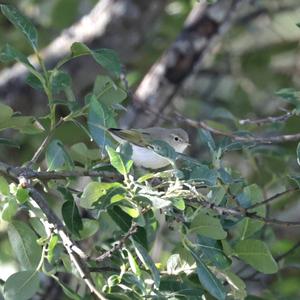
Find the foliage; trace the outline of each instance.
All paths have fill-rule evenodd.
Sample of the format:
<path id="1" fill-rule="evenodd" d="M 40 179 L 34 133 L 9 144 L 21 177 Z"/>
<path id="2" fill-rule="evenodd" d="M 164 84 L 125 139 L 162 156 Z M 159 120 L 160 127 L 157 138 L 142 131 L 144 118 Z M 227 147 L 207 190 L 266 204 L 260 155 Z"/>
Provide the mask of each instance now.
<path id="1" fill-rule="evenodd" d="M 273 256 L 267 240 L 263 241 L 265 225 L 270 222 L 277 223 L 268 218 L 262 189 L 256 184 L 251 184 L 235 170 L 225 166 L 223 159 L 225 153 L 233 151 L 249 151 L 257 145 L 250 141 L 238 141 L 227 137 L 217 143 L 208 130 L 199 130 L 199 137 L 209 150 L 211 160 L 205 163 L 178 153 L 170 146 L 162 141 L 155 141 L 149 148 L 169 160 L 171 165 L 170 170 L 140 174 L 133 165 L 131 145 L 127 144 L 116 147 L 106 128 L 116 126 L 120 106 L 127 97 L 126 85 L 120 79 L 121 65 L 116 53 L 109 49 L 92 50 L 82 43 L 73 43 L 68 56 L 64 58 L 52 69 L 47 69 L 39 53 L 38 34 L 34 26 L 12 6 L 1 4 L 1 11 L 25 36 L 41 64 L 37 69 L 28 60 L 26 56 L 10 45 L 5 45 L 0 54 L 0 58 L 4 63 L 14 60 L 23 64 L 31 74 L 27 82 L 33 87 L 42 90 L 48 97 L 49 113 L 43 117 L 20 116 L 7 105 L 0 104 L 0 130 L 14 129 L 25 135 L 46 135 L 44 142 L 33 155 L 31 162 L 24 161 L 25 169 L 21 167 L 11 171 L 2 164 L 1 171 L 6 175 L 0 178 L 1 219 L 8 223 L 8 234 L 11 245 L 21 270 L 10 276 L 4 284 L 2 292 L 5 299 L 28 299 L 40 290 L 42 284 L 40 273 L 55 280 L 62 288 L 67 297 L 74 299 L 84 299 L 93 292 L 100 299 L 198 299 L 203 296 L 218 299 L 243 299 L 247 297 L 246 286 L 234 264 L 250 266 L 259 273 L 272 274 L 278 272 L 278 262 Z M 90 55 L 103 69 L 103 73 L 96 78 L 93 89 L 86 95 L 84 105 L 80 106 L 74 97 L 69 97 L 71 89 L 71 78 L 61 67 L 66 63 L 82 55 Z M 166 260 L 155 263 L 151 254 L 159 229 L 160 213 L 170 228 L 175 228 L 176 241 Z M 53 138 L 54 131 L 68 122 L 73 123 L 94 140 L 101 151 L 90 150 L 84 142 L 70 147 L 61 140 Z M 73 276 L 79 286 L 87 285 L 90 290 L 82 288 L 79 294 L 57 276 L 60 271 Z M 299 105 L 297 90 L 285 89 L 277 93 L 294 106 L 297 114 Z M 52 200 L 63 199 L 60 220 L 43 200 L 43 197 Z M 90 176 L 91 180 L 81 190 L 77 190 L 76 184 L 80 176 Z M 57 105 L 64 105 L 68 113 L 57 121 Z M 30 212 L 26 221 L 18 219 L 18 213 L 23 210 Z M 17 144 L 14 140 L 2 139 L 3 146 L 13 146 Z M 293 159 L 300 161 L 299 145 Z M 240 133 L 236 136 L 250 136 L 248 132 Z M 44 159 L 47 167 L 41 162 L 40 158 Z M 44 120 L 50 121 L 42 127 Z"/>

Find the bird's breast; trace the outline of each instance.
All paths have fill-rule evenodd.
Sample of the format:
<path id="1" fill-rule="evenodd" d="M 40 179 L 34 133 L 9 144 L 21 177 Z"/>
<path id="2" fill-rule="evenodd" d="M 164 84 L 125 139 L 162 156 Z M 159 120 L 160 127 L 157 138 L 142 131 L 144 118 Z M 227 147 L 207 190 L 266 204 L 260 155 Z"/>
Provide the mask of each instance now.
<path id="1" fill-rule="evenodd" d="M 166 166 L 171 163 L 167 160 L 167 159 L 161 156 L 160 156 L 153 151 L 149 149 L 137 146 L 136 145 L 132 145 L 133 154 L 132 155 L 132 159 L 135 165 L 151 169 L 157 169 L 162 168 Z"/>

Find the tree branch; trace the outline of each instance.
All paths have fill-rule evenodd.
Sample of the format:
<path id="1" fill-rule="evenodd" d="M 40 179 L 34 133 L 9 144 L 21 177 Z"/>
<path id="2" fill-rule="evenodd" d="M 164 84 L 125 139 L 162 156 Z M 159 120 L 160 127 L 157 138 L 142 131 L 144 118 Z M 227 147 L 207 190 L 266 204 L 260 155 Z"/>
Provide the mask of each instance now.
<path id="1" fill-rule="evenodd" d="M 243 136 L 238 135 L 231 132 L 227 132 L 217 129 L 210 127 L 209 125 L 202 121 L 196 121 L 189 118 L 187 118 L 183 116 L 178 113 L 176 113 L 177 118 L 181 121 L 190 126 L 196 128 L 201 128 L 206 130 L 217 135 L 225 136 L 231 138 L 232 140 L 244 142 L 254 142 L 264 144 L 272 144 L 290 142 L 296 141 L 300 141 L 300 133 L 280 135 L 267 137 Z"/>
<path id="2" fill-rule="evenodd" d="M 247 211 L 263 205 L 267 204 L 272 201 L 280 197 L 289 193 L 296 192 L 294 191 L 299 191 L 299 188 L 294 188 L 276 194 L 272 196 L 271 197 L 266 199 L 261 202 L 256 203 L 246 208 Z"/>
<path id="3" fill-rule="evenodd" d="M 132 235 L 136 233 L 138 229 L 138 225 L 134 222 L 132 222 L 131 226 L 126 234 L 118 241 L 114 244 L 112 248 L 101 255 L 95 258 L 91 258 L 94 260 L 98 262 L 101 262 L 108 258 L 112 256 L 113 253 L 119 250 L 121 250 L 125 243 Z"/>
<path id="4" fill-rule="evenodd" d="M 188 202 L 199 205 L 211 209 L 215 211 L 220 215 L 229 215 L 231 216 L 240 218 L 241 217 L 247 217 L 251 219 L 255 219 L 261 221 L 266 224 L 271 224 L 286 227 L 296 226 L 300 226 L 300 222 L 292 221 L 285 221 L 274 219 L 272 219 L 260 216 L 255 213 L 248 212 L 246 209 L 242 209 L 230 208 L 225 207 L 216 205 L 215 204 L 202 199 L 201 200 L 197 199 L 187 199 Z"/>
<path id="5" fill-rule="evenodd" d="M 153 66 L 139 85 L 133 97 L 133 100 L 125 115 L 121 121 L 122 126 L 129 127 L 146 127 L 154 124 L 157 120 L 155 115 L 150 116 L 145 113 L 145 107 L 155 107 L 157 112 L 162 112 L 173 99 L 188 77 L 196 73 L 202 67 L 204 59 L 208 53 L 210 53 L 217 40 L 228 31 L 238 10 L 239 5 L 249 1 L 233 0 L 219 1 L 211 5 L 206 5 L 205 1 L 196 4 L 186 20 L 184 28 L 173 44 Z"/>

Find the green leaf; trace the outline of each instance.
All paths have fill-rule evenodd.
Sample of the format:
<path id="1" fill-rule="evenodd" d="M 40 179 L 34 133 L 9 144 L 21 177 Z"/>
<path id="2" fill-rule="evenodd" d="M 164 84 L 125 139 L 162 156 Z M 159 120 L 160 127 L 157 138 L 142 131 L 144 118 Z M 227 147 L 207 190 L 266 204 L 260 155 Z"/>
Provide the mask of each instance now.
<path id="1" fill-rule="evenodd" d="M 72 145 L 70 149 L 70 152 L 73 159 L 74 160 L 82 162 L 85 164 L 86 164 L 91 161 L 100 159 L 99 158 L 99 149 L 90 149 L 83 143 L 79 143 Z"/>
<path id="2" fill-rule="evenodd" d="M 30 72 L 26 78 L 25 82 L 31 87 L 37 90 L 42 90 L 44 89 L 43 82 L 44 81 L 41 81 L 39 77 L 36 76 L 31 73 Z"/>
<path id="3" fill-rule="evenodd" d="M 35 70 L 34 66 L 32 65 L 24 54 L 20 52 L 12 46 L 8 44 L 6 44 L 0 53 L 0 61 L 1 61 L 5 63 L 13 62 L 15 60 L 23 64 L 29 68 L 31 70 Z"/>
<path id="4" fill-rule="evenodd" d="M 150 271 L 155 284 L 156 288 L 159 288 L 160 282 L 160 274 L 154 263 L 152 259 L 149 255 L 146 249 L 140 244 L 132 239 L 131 239 L 136 253 L 138 257 L 145 267 L 147 267 Z"/>
<path id="5" fill-rule="evenodd" d="M 181 172 L 183 173 L 184 177 L 185 180 L 201 182 L 209 186 L 215 186 L 217 181 L 218 174 L 216 170 L 215 169 L 211 169 L 207 166 L 203 164 L 200 163 L 194 159 L 190 158 L 186 155 L 180 154 L 176 161 L 176 165 Z"/>
<path id="6" fill-rule="evenodd" d="M 64 293 L 67 297 L 73 300 L 79 300 L 84 299 L 82 298 L 74 291 L 66 285 L 60 281 L 61 280 L 55 278 L 59 285 L 61 286 Z"/>
<path id="7" fill-rule="evenodd" d="M 17 190 L 16 197 L 20 204 L 21 202 L 22 204 L 26 202 L 29 198 L 29 192 L 28 190 L 21 187 L 20 186 Z"/>
<path id="8" fill-rule="evenodd" d="M 167 142 L 160 140 L 155 140 L 151 142 L 150 147 L 155 152 L 161 156 L 165 157 L 166 158 L 171 161 L 175 161 L 177 157 L 177 154 L 173 147 L 168 144 Z"/>
<path id="9" fill-rule="evenodd" d="M 0 123 L 0 131 L 4 129 L 11 128 L 18 130 L 23 133 L 28 134 L 36 134 L 40 133 L 44 131 L 44 129 L 41 125 L 34 117 L 28 116 L 13 116 L 8 120 L 4 123 Z"/>
<path id="10" fill-rule="evenodd" d="M 121 71 L 121 66 L 119 58 L 114 50 L 104 48 L 96 50 L 92 50 L 85 45 L 84 43 L 76 42 L 72 44 L 71 49 L 71 58 L 73 58 L 84 55 L 92 55 L 96 62 L 100 64 L 103 68 L 117 76 L 120 75 Z"/>
<path id="11" fill-rule="evenodd" d="M 272 256 L 266 244 L 259 240 L 250 239 L 246 240 L 242 240 L 237 243 L 234 247 L 235 252 L 238 257 L 243 260 L 250 265 L 255 269 L 263 273 L 268 274 L 276 273 L 278 270 L 278 266 L 276 262 Z"/>
<path id="12" fill-rule="evenodd" d="M 27 271 L 22 271 L 12 274 L 6 281 L 4 285 L 4 296 L 6 300 L 24 300 L 31 299 L 32 295 L 33 297 L 39 289 L 40 282 L 37 270 L 29 270 Z"/>
<path id="13" fill-rule="evenodd" d="M 191 224 L 190 228 L 190 232 L 192 233 L 196 233 L 214 239 L 222 239 L 226 238 L 227 234 L 226 231 L 224 231 L 219 219 L 215 217 L 210 216 L 202 212 L 199 212 L 194 218 Z"/>
<path id="14" fill-rule="evenodd" d="M 206 130 L 202 129 L 199 130 L 199 134 L 201 141 L 203 141 L 207 145 L 211 153 L 214 153 L 215 149 L 216 151 L 216 146 L 213 138 L 210 132 Z"/>
<path id="15" fill-rule="evenodd" d="M 241 220 L 237 226 L 238 231 L 239 230 L 241 237 L 241 239 L 245 239 L 250 237 L 264 226 L 264 222 L 246 217 L 242 220 Z M 252 184 L 252 185 L 245 187 L 243 190 L 245 197 L 250 200 L 249 201 L 250 205 L 262 202 L 264 199 L 262 191 L 256 184 Z M 250 211 L 255 213 L 259 216 L 260 216 L 264 217 L 266 213 L 266 209 L 265 206 L 260 206 Z"/>
<path id="16" fill-rule="evenodd" d="M 4 138 L 0 138 L 0 145 L 4 145 L 6 146 L 20 149 L 20 145 L 15 142 L 15 141 L 8 139 Z"/>
<path id="17" fill-rule="evenodd" d="M 133 218 L 137 218 L 140 214 L 139 210 L 138 208 L 133 206 L 132 204 L 127 201 L 122 201 L 122 205 L 119 205 L 120 208 L 127 214 Z"/>
<path id="18" fill-rule="evenodd" d="M 88 127 L 92 137 L 99 146 L 104 149 L 106 145 L 112 146 L 112 144 L 109 133 L 107 133 L 106 129 L 111 127 L 115 127 L 116 124 L 112 112 L 105 105 L 98 102 L 94 96 L 92 96 L 89 107 L 88 120 Z"/>
<path id="19" fill-rule="evenodd" d="M 165 199 L 164 200 L 161 196 L 148 194 L 143 192 L 140 192 L 139 195 L 140 200 L 142 199 L 143 201 L 143 202 L 147 201 L 151 203 L 151 206 L 155 209 L 161 209 L 169 206 L 173 203 L 169 200 Z M 145 198 L 143 199 L 141 198 Z"/>
<path id="20" fill-rule="evenodd" d="M 76 42 L 71 45 L 71 52 L 72 58 L 79 57 L 77 56 L 87 55 L 91 54 L 91 52 L 89 48 L 83 43 L 77 42 Z"/>
<path id="21" fill-rule="evenodd" d="M 36 232 L 37 232 L 40 237 L 44 237 L 44 238 L 48 236 L 44 225 L 40 220 L 38 217 L 34 217 L 29 219 L 30 224 L 33 228 L 35 231 Z"/>
<path id="22" fill-rule="evenodd" d="M 222 201 L 223 200 L 226 193 L 226 191 L 224 187 L 223 186 L 219 186 L 217 187 L 213 187 L 210 191 L 207 196 L 209 200 L 209 202 L 213 203 L 217 205 L 219 205 Z"/>
<path id="23" fill-rule="evenodd" d="M 54 234 L 55 235 L 52 235 L 48 245 L 48 249 L 47 258 L 50 263 L 52 263 L 55 255 L 54 251 L 55 251 L 56 246 L 58 242 L 58 235 Z"/>
<path id="24" fill-rule="evenodd" d="M 93 90 L 93 94 L 100 103 L 103 103 L 108 106 L 113 104 L 120 103 L 127 98 L 127 93 L 121 88 L 116 85 L 110 77 L 103 75 L 98 75 L 95 81 Z"/>
<path id="25" fill-rule="evenodd" d="M 10 22 L 24 34 L 34 50 L 36 51 L 37 50 L 38 42 L 38 34 L 36 29 L 31 22 L 14 7 L 15 6 L 2 4 L 0 6 L 2 12 Z"/>
<path id="26" fill-rule="evenodd" d="M 28 270 L 35 269 L 38 265 L 40 261 L 42 252 L 41 248 L 36 242 L 38 237 L 35 233 L 26 223 L 19 221 L 12 221 L 8 227 L 8 234 L 9 238 L 12 248 L 16 255 L 18 260 L 23 268 Z"/>
<path id="27" fill-rule="evenodd" d="M 189 249 L 196 262 L 197 268 L 197 274 L 200 282 L 205 289 L 214 297 L 219 300 L 225 300 L 226 296 L 226 292 L 225 289 L 221 283 L 216 277 L 208 268 L 202 260 L 192 248 Z"/>
<path id="28" fill-rule="evenodd" d="M 231 265 L 231 261 L 225 254 L 223 250 L 221 242 L 213 239 L 197 235 L 197 241 L 198 239 L 197 245 L 202 252 L 205 258 L 207 259 L 218 268 L 221 269 L 227 268 Z"/>
<path id="29" fill-rule="evenodd" d="M 71 78 L 69 74 L 65 72 L 56 70 L 51 73 L 51 87 L 53 94 L 56 94 L 64 90 L 71 85 Z"/>
<path id="30" fill-rule="evenodd" d="M 127 153 L 122 155 L 122 150 L 120 151 L 121 153 L 118 152 L 112 148 L 108 146 L 106 146 L 106 149 L 108 153 L 110 160 L 111 164 L 118 172 L 124 176 L 129 173 L 130 170 L 132 166 L 133 162 L 130 158 L 132 154 L 132 149 L 125 145 L 123 147 L 121 144 L 121 149 L 124 147 L 128 148 L 126 149 L 131 149 L 130 151 L 128 150 L 124 150 L 128 152 Z M 128 142 L 127 145 L 129 145 Z"/>
<path id="31" fill-rule="evenodd" d="M 121 64 L 119 58 L 117 54 L 114 50 L 102 48 L 102 49 L 92 51 L 92 55 L 96 62 L 100 64 L 103 68 L 117 76 L 120 75 L 121 71 Z"/>
<path id="32" fill-rule="evenodd" d="M 130 267 L 133 273 L 139 277 L 140 275 L 141 277 L 141 271 L 138 264 L 136 260 L 132 254 L 128 249 L 125 249 L 126 253 L 127 251 L 127 256 Z"/>
<path id="33" fill-rule="evenodd" d="M 103 196 L 106 195 L 109 190 L 113 188 L 119 187 L 123 186 L 121 184 L 116 182 L 112 183 L 92 182 L 90 182 L 85 188 L 79 202 L 80 206 L 88 209 L 93 207 L 94 203 Z"/>
<path id="34" fill-rule="evenodd" d="M 66 201 L 62 206 L 62 215 L 65 223 L 68 229 L 73 233 L 77 235 L 79 235 L 79 231 L 83 229 L 83 225 L 81 217 L 78 209 L 76 205 L 75 201 Z"/>
<path id="35" fill-rule="evenodd" d="M 4 204 L 2 209 L 1 216 L 1 217 L 4 221 L 11 222 L 12 219 L 15 215 L 18 209 L 18 205 L 14 197 L 9 197 L 8 200 L 8 202 Z"/>
<path id="36" fill-rule="evenodd" d="M 13 111 L 11 107 L 7 105 L 0 103 L 0 123 L 4 123 L 4 122 L 12 117 L 13 113 Z"/>
<path id="37" fill-rule="evenodd" d="M 179 210 L 184 211 L 186 206 L 185 207 L 185 202 L 183 198 L 181 197 L 175 197 L 177 198 L 173 198 L 171 201 L 173 206 L 177 208 Z"/>
<path id="38" fill-rule="evenodd" d="M 164 293 L 164 296 L 168 299 L 183 299 L 194 300 L 203 299 L 200 297 L 204 294 L 204 290 L 200 288 L 198 286 L 190 285 L 192 284 L 188 281 L 184 281 L 181 277 L 180 281 L 174 276 L 164 276 L 161 280 L 159 291 Z M 173 297 L 175 296 L 176 298 Z"/>
<path id="39" fill-rule="evenodd" d="M 80 238 L 74 238 L 77 240 L 83 240 L 87 238 L 88 238 L 96 233 L 99 229 L 99 221 L 92 219 L 83 218 L 82 221 L 83 227 L 79 232 L 79 234 Z"/>
<path id="40" fill-rule="evenodd" d="M 54 139 L 48 146 L 46 154 L 46 160 L 48 168 L 48 171 L 52 170 L 71 169 L 72 169 L 74 165 L 73 162 L 64 148 L 63 143 L 59 140 Z"/>
<path id="41" fill-rule="evenodd" d="M 234 299 L 245 299 L 247 296 L 246 284 L 245 283 L 243 280 L 230 270 L 226 270 L 224 273 L 226 280 L 228 283 L 231 289 L 231 294 L 232 294 Z M 246 298 L 249 300 L 251 299 Z"/>
<path id="42" fill-rule="evenodd" d="M 111 207 L 107 210 L 109 215 L 112 219 L 124 233 L 128 232 L 128 231 L 132 224 L 132 218 L 127 214 L 118 206 L 115 206 Z M 133 235 L 133 239 L 138 242 L 138 243 L 143 245 L 143 247 L 148 249 L 149 245 L 148 240 L 149 242 L 149 238 L 148 236 L 150 232 L 150 235 L 153 230 L 154 225 L 152 221 L 150 224 L 147 219 L 147 223 L 145 227 L 146 228 L 138 227 L 138 231 Z"/>
<path id="43" fill-rule="evenodd" d="M 6 180 L 3 176 L 0 176 L 0 193 L 3 195 L 9 195 L 9 190 L 10 192 L 8 182 Z"/>

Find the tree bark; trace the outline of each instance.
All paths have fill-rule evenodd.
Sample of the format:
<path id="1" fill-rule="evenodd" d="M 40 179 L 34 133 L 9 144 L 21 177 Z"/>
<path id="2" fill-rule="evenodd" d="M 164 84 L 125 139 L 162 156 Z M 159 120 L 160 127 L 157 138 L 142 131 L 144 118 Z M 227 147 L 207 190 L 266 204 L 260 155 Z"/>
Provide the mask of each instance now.
<path id="1" fill-rule="evenodd" d="M 196 4 L 187 19 L 183 30 L 179 35 L 174 43 L 153 66 L 137 88 L 133 96 L 132 102 L 127 112 L 120 122 L 123 127 L 147 127 L 156 124 L 157 120 L 155 113 L 151 114 L 147 113 L 147 107 L 159 114 L 168 106 L 183 85 L 186 78 L 192 76 L 197 73 L 202 66 L 205 55 L 209 53 L 216 41 L 227 32 L 231 25 L 241 3 L 246 3 L 249 1 L 235 0 L 229 0 L 227 1 L 219 1 L 212 5 L 207 5 L 205 1 Z"/>
<path id="2" fill-rule="evenodd" d="M 48 66 L 52 66 L 61 58 L 69 53 L 70 47 L 73 42 L 86 42 L 90 48 L 111 48 L 117 51 L 121 58 L 122 62 L 127 65 L 136 60 L 151 24 L 156 23 L 163 13 L 167 0 L 153 0 L 149 1 L 131 0 L 103 0 L 98 2 L 89 14 L 85 16 L 78 22 L 62 32 L 60 36 L 58 37 L 42 51 L 42 56 L 45 60 Z M 33 114 L 37 115 L 45 111 L 46 99 L 44 94 L 33 89 L 25 83 L 25 79 L 28 74 L 27 69 L 18 63 L 13 66 L 0 72 L 0 99 L 10 105 L 16 110 L 20 111 L 25 114 Z M 101 70 L 99 66 L 90 57 L 81 57 L 67 64 L 66 68 L 72 75 L 74 89 L 79 98 L 83 97 L 84 93 L 89 89 L 93 82 L 95 77 Z M 34 65 L 38 65 L 35 57 L 29 57 Z"/>

